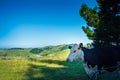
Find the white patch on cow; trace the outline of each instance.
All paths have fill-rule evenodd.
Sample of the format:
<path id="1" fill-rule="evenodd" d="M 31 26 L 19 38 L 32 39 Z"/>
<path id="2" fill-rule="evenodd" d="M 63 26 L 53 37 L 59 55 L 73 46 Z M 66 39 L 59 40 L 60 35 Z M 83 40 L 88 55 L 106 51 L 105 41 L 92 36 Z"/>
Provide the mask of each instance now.
<path id="1" fill-rule="evenodd" d="M 83 63 L 84 61 L 84 53 L 81 49 L 81 52 L 78 53 L 79 58 Z"/>
<path id="2" fill-rule="evenodd" d="M 82 50 L 77 48 L 79 48 L 79 45 L 75 44 L 74 44 L 70 50 L 70 54 L 68 56 L 67 60 L 71 62 L 80 60 L 83 61 L 84 61 L 84 54 Z"/>
<path id="3" fill-rule="evenodd" d="M 93 67 L 88 68 L 87 63 L 83 63 L 83 68 L 84 66 L 85 71 L 90 78 L 94 76 L 94 74 L 96 74 L 98 72 L 97 67 L 98 66 L 96 66 L 92 68 Z"/>

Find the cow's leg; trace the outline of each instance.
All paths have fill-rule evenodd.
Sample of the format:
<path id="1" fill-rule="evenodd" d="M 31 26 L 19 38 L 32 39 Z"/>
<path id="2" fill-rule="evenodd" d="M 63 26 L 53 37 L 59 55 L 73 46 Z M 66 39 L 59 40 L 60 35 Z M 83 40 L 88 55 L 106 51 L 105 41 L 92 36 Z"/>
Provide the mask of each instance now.
<path id="1" fill-rule="evenodd" d="M 97 79 L 99 74 L 97 71 L 97 66 L 93 67 L 94 68 L 90 67 L 90 68 L 86 65 L 88 64 L 83 64 L 85 71 L 86 72 L 90 79 L 91 80 L 99 80 Z"/>

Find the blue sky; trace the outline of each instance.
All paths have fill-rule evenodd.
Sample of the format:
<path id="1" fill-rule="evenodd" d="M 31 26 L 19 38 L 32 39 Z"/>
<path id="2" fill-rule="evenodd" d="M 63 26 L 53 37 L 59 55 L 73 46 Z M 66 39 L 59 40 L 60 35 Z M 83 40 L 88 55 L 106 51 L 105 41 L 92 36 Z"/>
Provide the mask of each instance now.
<path id="1" fill-rule="evenodd" d="M 95 0 L 0 0 L 0 48 L 20 47 L 41 47 L 51 45 L 68 44 L 75 43 L 79 43 L 81 42 L 86 43 L 91 42 L 86 36 L 84 32 L 82 31 L 81 27 L 82 25 L 86 25 L 86 22 L 81 18 L 79 14 L 79 10 L 81 6 L 82 3 L 86 3 L 89 7 L 93 7 L 97 5 Z"/>

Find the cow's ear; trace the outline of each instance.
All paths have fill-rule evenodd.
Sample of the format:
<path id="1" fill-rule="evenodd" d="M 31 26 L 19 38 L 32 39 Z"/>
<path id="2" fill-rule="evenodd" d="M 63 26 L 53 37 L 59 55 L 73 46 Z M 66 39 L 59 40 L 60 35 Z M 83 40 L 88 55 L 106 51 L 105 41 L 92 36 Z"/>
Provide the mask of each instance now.
<path id="1" fill-rule="evenodd" d="M 68 46 L 69 49 L 73 48 L 71 47 L 73 46 Z"/>
<path id="2" fill-rule="evenodd" d="M 83 47 L 83 43 L 80 43 L 79 46 L 80 48 Z"/>

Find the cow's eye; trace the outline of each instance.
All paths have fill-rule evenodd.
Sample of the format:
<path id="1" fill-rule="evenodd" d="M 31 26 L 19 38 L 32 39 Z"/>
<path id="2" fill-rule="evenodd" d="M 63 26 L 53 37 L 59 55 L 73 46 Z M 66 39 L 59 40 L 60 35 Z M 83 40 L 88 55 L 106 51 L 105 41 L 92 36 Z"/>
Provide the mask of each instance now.
<path id="1" fill-rule="evenodd" d="M 77 50 L 74 50 L 74 54 L 76 51 Z"/>
<path id="2" fill-rule="evenodd" d="M 80 48 L 79 46 L 78 51 Z"/>

